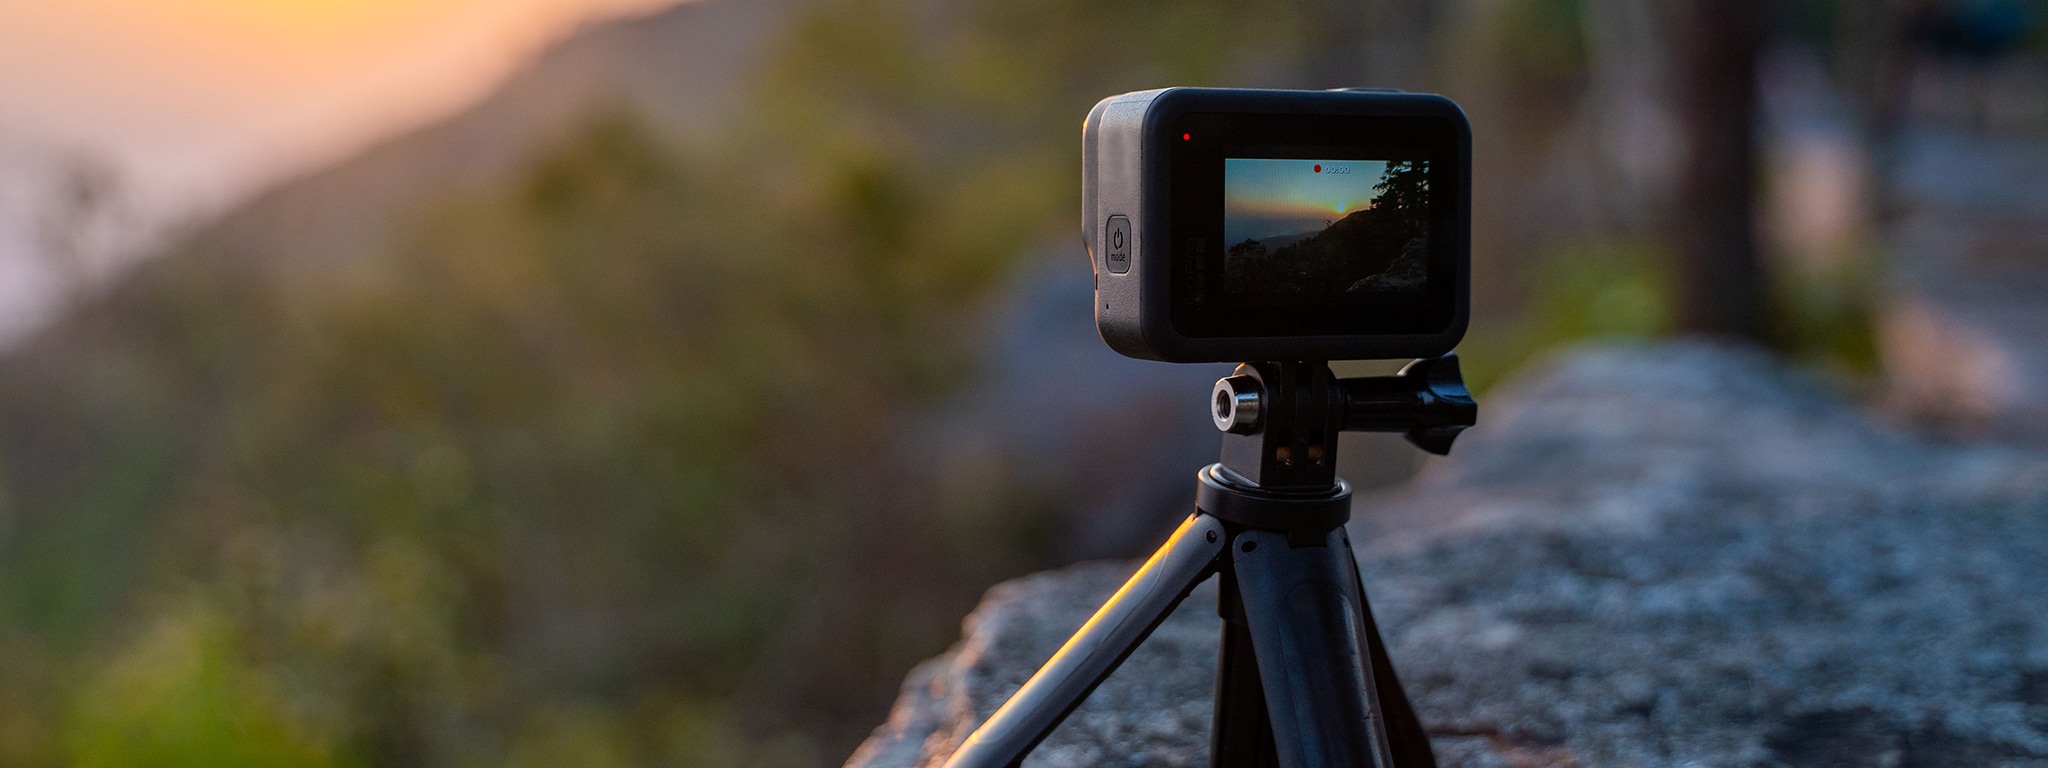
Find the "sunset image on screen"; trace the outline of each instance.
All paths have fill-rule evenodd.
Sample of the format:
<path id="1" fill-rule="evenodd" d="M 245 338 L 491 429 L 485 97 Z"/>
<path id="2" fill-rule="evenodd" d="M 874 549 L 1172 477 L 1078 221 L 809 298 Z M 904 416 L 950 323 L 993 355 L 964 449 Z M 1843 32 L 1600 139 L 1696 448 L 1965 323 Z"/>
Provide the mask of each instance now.
<path id="1" fill-rule="evenodd" d="M 1422 160 L 1229 159 L 1225 159 L 1225 289 L 1232 294 L 1268 295 L 1422 291 L 1427 288 L 1428 236 L 1428 161 Z"/>

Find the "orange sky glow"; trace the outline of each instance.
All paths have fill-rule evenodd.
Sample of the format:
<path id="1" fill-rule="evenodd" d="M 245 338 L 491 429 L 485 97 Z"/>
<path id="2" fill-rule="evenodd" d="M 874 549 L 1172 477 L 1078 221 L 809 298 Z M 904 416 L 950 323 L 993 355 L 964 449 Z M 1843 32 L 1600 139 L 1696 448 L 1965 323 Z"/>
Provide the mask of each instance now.
<path id="1" fill-rule="evenodd" d="M 666 6 L 677 0 L 64 0 L 0 3 L 0 138 L 103 155 L 125 171 L 143 195 L 185 196 L 198 207 L 226 202 L 256 185 L 342 154 L 370 140 L 441 115 L 483 94 L 522 58 L 585 21 Z"/>

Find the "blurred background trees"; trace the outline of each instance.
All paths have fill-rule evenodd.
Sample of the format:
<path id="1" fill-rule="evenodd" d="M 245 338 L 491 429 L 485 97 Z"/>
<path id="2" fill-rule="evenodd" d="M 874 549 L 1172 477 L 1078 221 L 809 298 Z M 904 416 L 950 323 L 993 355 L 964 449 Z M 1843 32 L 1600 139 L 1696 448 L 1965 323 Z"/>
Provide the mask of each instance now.
<path id="1" fill-rule="evenodd" d="M 1709 330 L 1760 338 L 1848 383 L 1870 386 L 1879 232 L 1863 219 L 1805 237 L 1772 223 L 1809 188 L 1881 201 L 1915 76 L 1937 97 L 2039 60 L 2038 8 L 2020 3 L 1653 3 L 1642 0 L 1125 1 L 704 0 L 572 38 L 471 111 L 269 192 L 171 246 L 0 359 L 0 675 L 0 762 L 12 765 L 835 765 L 882 716 L 904 672 L 957 637 L 957 621 L 992 582 L 1080 557 L 1133 557 L 1186 510 L 1189 474 L 1215 445 L 1196 404 L 1217 372 L 1118 361 L 1089 330 L 1086 265 L 1074 236 L 1080 117 L 1101 96 L 1165 84 L 1300 87 L 1371 85 L 1444 92 L 1466 105 L 1476 130 L 1475 326 L 1465 357 L 1482 386 L 1542 351 L 1577 339 Z M 1414 471 L 1406 451 L 1359 441 L 1346 474 L 1370 486 Z M 1982 125 L 2045 126 L 1981 98 Z"/>
<path id="2" fill-rule="evenodd" d="M 1679 297 L 1678 327 L 1682 331 L 1733 335 L 1759 341 L 1766 340 L 1766 281 L 1758 249 L 1753 207 L 1756 185 L 1757 60 L 1763 48 L 1766 29 L 1765 4 L 1756 2 L 1690 2 L 1683 5 L 1676 20 L 1690 32 L 1679 40 L 1676 86 L 1685 150 L 1673 227 Z"/>

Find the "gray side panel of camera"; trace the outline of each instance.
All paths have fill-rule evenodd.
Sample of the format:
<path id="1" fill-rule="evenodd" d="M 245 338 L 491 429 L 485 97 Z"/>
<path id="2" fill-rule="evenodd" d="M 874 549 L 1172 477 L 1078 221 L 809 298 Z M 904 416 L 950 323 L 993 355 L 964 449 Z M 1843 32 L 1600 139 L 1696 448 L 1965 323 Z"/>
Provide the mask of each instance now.
<path id="1" fill-rule="evenodd" d="M 1084 248 L 1092 265 L 1098 264 L 1100 256 L 1097 240 L 1102 221 L 1098 218 L 1097 189 L 1097 140 L 1100 133 L 1103 114 L 1115 97 L 1100 100 L 1091 110 L 1084 123 L 1083 152 L 1083 202 L 1081 235 Z"/>
<path id="2" fill-rule="evenodd" d="M 1157 359 L 1142 336 L 1141 322 L 1148 224 L 1143 209 L 1144 127 L 1151 105 L 1164 89 L 1130 93 L 1110 98 L 1100 105 L 1100 126 L 1093 126 L 1091 143 L 1093 176 L 1083 198 L 1093 206 L 1090 226 L 1097 228 L 1090 241 L 1098 276 L 1096 283 L 1096 310 L 1099 333 L 1113 349 L 1128 356 Z M 1128 232 L 1128 261 L 1120 266 L 1109 263 L 1112 216 L 1121 219 L 1128 227 L 1113 227 Z"/>

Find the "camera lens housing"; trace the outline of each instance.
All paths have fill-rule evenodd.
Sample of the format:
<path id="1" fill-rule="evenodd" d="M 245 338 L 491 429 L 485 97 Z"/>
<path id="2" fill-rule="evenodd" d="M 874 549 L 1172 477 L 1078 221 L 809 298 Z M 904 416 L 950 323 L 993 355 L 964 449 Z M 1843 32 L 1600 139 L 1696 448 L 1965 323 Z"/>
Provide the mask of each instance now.
<path id="1" fill-rule="evenodd" d="M 1470 127 L 1459 107 L 1445 97 L 1380 90 L 1306 91 L 1173 88 L 1113 96 L 1095 105 L 1084 127 L 1084 235 L 1096 275 L 1097 326 L 1110 347 L 1127 356 L 1173 362 L 1369 359 L 1440 356 L 1461 340 L 1469 318 Z"/>

